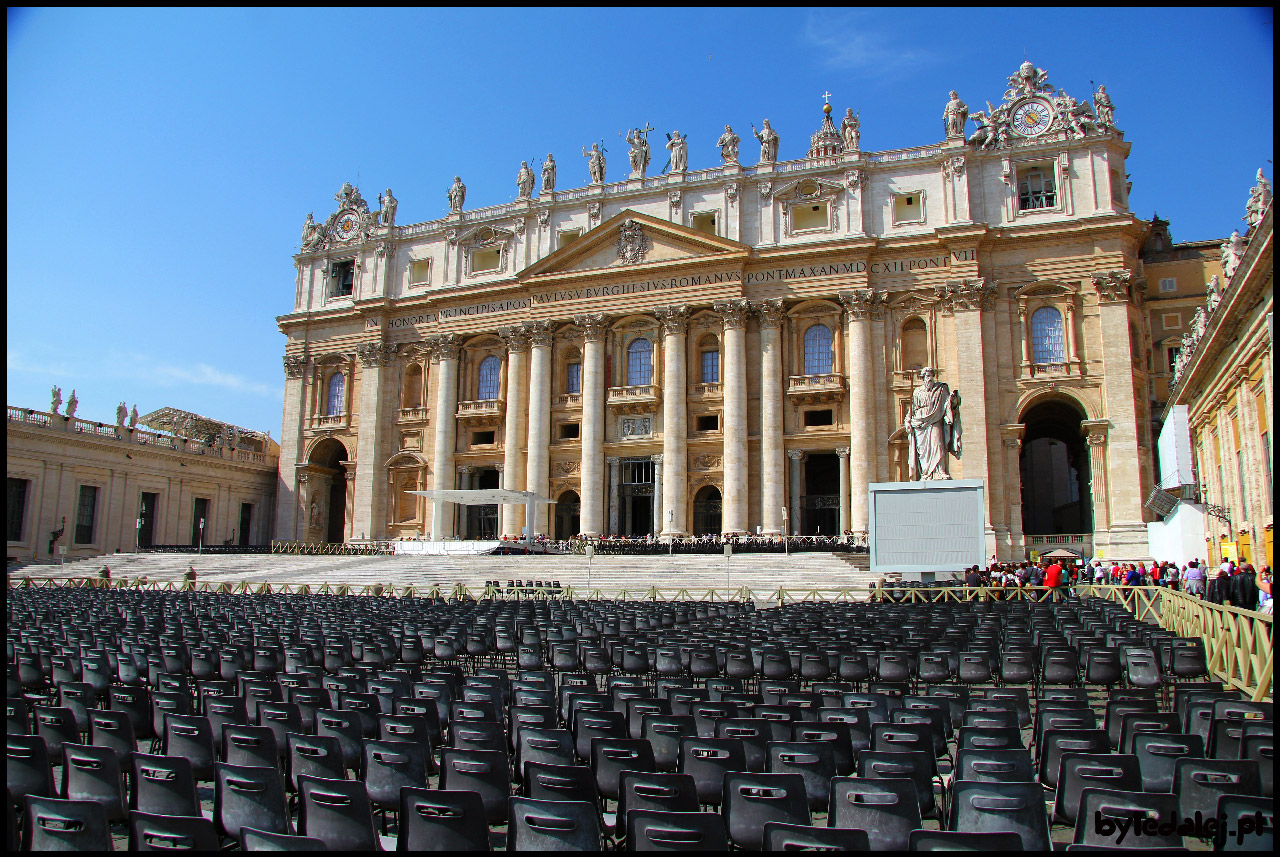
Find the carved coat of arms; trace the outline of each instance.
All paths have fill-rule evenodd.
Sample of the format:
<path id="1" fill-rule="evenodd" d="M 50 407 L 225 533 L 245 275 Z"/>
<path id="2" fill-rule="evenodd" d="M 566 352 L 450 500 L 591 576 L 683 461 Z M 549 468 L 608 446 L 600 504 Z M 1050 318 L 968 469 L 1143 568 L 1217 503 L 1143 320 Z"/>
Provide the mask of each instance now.
<path id="1" fill-rule="evenodd" d="M 629 219 L 621 225 L 619 238 L 617 242 L 618 259 L 625 264 L 636 264 L 643 261 L 650 247 L 650 243 L 639 222 Z"/>

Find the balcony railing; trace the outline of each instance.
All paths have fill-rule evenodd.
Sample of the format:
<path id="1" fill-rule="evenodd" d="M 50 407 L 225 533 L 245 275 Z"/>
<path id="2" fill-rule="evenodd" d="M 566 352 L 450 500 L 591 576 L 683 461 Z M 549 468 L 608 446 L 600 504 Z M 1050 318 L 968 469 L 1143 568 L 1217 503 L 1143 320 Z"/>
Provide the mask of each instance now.
<path id="1" fill-rule="evenodd" d="M 473 421 L 482 420 L 495 420 L 501 418 L 505 409 L 505 401 L 499 399 L 475 400 L 459 402 L 456 419 Z"/>
<path id="2" fill-rule="evenodd" d="M 610 408 L 620 413 L 633 413 L 650 412 L 656 410 L 661 394 L 660 388 L 655 384 L 630 386 L 610 387 L 607 392 L 607 403 Z"/>
<path id="3" fill-rule="evenodd" d="M 573 409 L 581 409 L 582 405 L 582 397 L 580 393 L 570 393 L 557 395 L 552 397 L 552 404 L 554 408 Z"/>
<path id="4" fill-rule="evenodd" d="M 843 375 L 838 373 L 791 376 L 788 379 L 787 395 L 799 403 L 822 403 L 838 401 L 843 397 L 845 385 Z"/>
<path id="5" fill-rule="evenodd" d="M 701 383 L 690 386 L 690 395 L 695 398 L 719 398 L 723 395 L 721 383 Z"/>
<path id="6" fill-rule="evenodd" d="M 311 423 L 312 427 L 332 426 L 343 425 L 347 414 L 337 414 L 335 415 L 319 415 L 312 418 Z"/>
<path id="7" fill-rule="evenodd" d="M 418 408 L 402 408 L 399 413 L 399 421 L 421 421 L 429 418 L 429 409 L 420 407 Z"/>

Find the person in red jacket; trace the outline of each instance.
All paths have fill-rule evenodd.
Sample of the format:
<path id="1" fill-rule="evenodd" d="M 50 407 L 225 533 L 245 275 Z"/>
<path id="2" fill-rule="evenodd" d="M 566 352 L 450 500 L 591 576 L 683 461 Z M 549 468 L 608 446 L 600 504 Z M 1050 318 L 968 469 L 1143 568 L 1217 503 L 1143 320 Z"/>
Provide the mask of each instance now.
<path id="1" fill-rule="evenodd" d="M 1061 564 L 1056 560 L 1046 568 L 1045 572 L 1044 585 L 1047 587 L 1057 587 L 1061 586 L 1063 577 Z"/>

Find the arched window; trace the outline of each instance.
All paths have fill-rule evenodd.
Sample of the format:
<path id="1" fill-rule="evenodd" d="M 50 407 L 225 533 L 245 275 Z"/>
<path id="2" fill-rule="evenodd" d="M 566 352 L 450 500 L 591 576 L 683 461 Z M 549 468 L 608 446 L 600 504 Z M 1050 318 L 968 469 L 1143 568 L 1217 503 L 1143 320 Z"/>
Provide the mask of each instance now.
<path id="1" fill-rule="evenodd" d="M 334 373 L 329 380 L 327 390 L 326 415 L 333 416 L 342 414 L 344 410 L 344 391 L 345 379 L 343 373 L 339 371 Z"/>
<path id="2" fill-rule="evenodd" d="M 1064 338 L 1062 317 L 1057 309 L 1050 307 L 1042 307 L 1034 312 L 1031 317 L 1032 359 L 1035 364 L 1051 364 L 1064 362 Z"/>
<path id="3" fill-rule="evenodd" d="M 402 405 L 402 409 L 416 409 L 422 407 L 422 369 L 419 364 L 413 363 L 407 366 L 405 372 Z"/>
<path id="4" fill-rule="evenodd" d="M 479 364 L 478 400 L 494 400 L 498 398 L 500 389 L 500 360 L 495 356 L 488 356 Z"/>
<path id="5" fill-rule="evenodd" d="M 925 322 L 919 318 L 912 318 L 905 322 L 902 329 L 900 358 L 902 371 L 908 371 L 919 370 L 929 364 L 928 351 L 928 334 Z"/>
<path id="6" fill-rule="evenodd" d="M 648 385 L 652 383 L 652 346 L 648 339 L 636 338 L 627 346 L 627 386 L 634 386 Z"/>
<path id="7" fill-rule="evenodd" d="M 832 372 L 833 359 L 832 352 L 832 337 L 831 330 L 824 325 L 816 324 L 809 327 L 804 334 L 804 366 L 806 375 L 827 374 Z"/>
<path id="8" fill-rule="evenodd" d="M 720 357 L 717 338 L 712 335 L 706 335 L 699 343 L 701 373 L 699 382 L 706 384 L 720 382 Z"/>

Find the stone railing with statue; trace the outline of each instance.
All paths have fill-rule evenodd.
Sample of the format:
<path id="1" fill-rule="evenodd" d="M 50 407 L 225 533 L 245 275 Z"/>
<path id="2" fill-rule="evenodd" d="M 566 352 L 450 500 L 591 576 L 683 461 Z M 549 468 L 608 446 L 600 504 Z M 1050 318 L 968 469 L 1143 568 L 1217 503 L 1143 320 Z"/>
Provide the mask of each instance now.
<path id="1" fill-rule="evenodd" d="M 1263 220 L 1269 215 L 1272 199 L 1271 185 L 1260 168 L 1256 175 L 1256 185 L 1251 189 L 1244 218 L 1247 224 L 1248 237 L 1241 236 L 1237 229 L 1221 244 L 1221 260 L 1225 284 L 1215 274 L 1206 286 L 1205 304 L 1197 307 L 1189 324 L 1189 330 L 1182 335 L 1181 345 L 1172 367 L 1171 387 L 1178 385 L 1191 363 L 1200 343 L 1205 337 L 1211 326 L 1218 322 L 1219 309 L 1227 296 L 1239 288 L 1239 282 L 1234 274 L 1251 266 L 1245 263 L 1256 253 L 1250 239 L 1256 234 Z"/>

